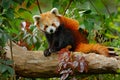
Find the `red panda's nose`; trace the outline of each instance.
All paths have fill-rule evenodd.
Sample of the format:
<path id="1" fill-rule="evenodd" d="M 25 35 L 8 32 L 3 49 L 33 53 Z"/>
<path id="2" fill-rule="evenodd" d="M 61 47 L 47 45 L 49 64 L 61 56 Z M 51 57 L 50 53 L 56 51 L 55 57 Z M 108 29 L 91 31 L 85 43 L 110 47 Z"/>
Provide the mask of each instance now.
<path id="1" fill-rule="evenodd" d="M 53 29 L 52 30 L 51 28 L 50 33 L 53 33 Z"/>

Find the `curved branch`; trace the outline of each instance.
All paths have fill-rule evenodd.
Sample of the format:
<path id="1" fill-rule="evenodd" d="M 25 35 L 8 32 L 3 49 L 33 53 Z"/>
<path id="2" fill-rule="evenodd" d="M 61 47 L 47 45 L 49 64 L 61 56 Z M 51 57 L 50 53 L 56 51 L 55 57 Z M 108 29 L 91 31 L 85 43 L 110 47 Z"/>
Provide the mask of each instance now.
<path id="1" fill-rule="evenodd" d="M 101 1 L 105 7 L 109 15 L 111 20 L 113 21 L 113 19 L 110 13 L 108 6 L 107 7 L 106 3 L 102 0 Z"/>
<path id="2" fill-rule="evenodd" d="M 10 38 L 10 49 L 11 59 L 14 60 L 13 51 L 12 40 Z M 13 62 L 12 66 L 15 71 L 15 63 Z M 15 73 L 13 77 L 11 77 L 15 80 L 16 79 L 15 74 L 17 73 L 13 72 Z"/>
<path id="3" fill-rule="evenodd" d="M 58 63 L 58 58 L 57 54 L 53 54 L 49 57 L 44 57 L 43 52 L 41 51 L 29 51 L 25 50 L 17 45 L 13 43 L 13 54 L 15 66 L 15 70 L 17 75 L 25 77 L 44 77 L 42 78 L 51 77 L 56 77 L 54 76 L 58 77 L 60 75 L 55 72 L 58 64 L 59 62 Z M 117 73 L 117 70 L 120 69 L 120 62 L 119 58 L 111 57 L 106 57 L 102 55 L 100 55 L 93 53 L 88 54 L 84 54 L 80 52 L 75 52 L 72 54 L 78 55 L 86 57 L 85 58 L 88 62 L 88 70 L 87 74 L 92 73 L 92 74 L 95 73 Z M 7 47 L 6 45 L 6 53 L 7 51 L 6 57 L 10 59 L 11 59 L 10 52 L 10 50 L 9 43 Z M 80 73 L 77 74 L 80 75 Z"/>
<path id="4" fill-rule="evenodd" d="M 38 0 L 37 0 L 37 4 L 40 14 L 42 14 L 42 11 Z"/>
<path id="5" fill-rule="evenodd" d="M 91 0 L 89 0 L 90 3 L 96 11 L 97 13 L 101 15 L 100 13 L 95 6 Z"/>
<path id="6" fill-rule="evenodd" d="M 63 14 L 64 16 L 67 10 L 70 6 L 73 0 L 70 0 L 68 5 L 66 7 Z"/>

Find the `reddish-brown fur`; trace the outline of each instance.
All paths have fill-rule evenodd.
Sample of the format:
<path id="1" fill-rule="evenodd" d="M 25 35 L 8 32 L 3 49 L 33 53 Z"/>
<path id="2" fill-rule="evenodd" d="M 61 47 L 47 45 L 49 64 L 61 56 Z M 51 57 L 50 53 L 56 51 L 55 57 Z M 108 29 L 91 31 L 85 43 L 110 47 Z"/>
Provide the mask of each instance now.
<path id="1" fill-rule="evenodd" d="M 73 19 L 62 16 L 57 17 L 59 18 L 61 23 L 64 23 L 64 25 L 67 29 L 68 28 L 73 32 L 75 40 L 76 44 L 75 42 L 76 46 L 75 51 L 80 52 L 88 53 L 89 52 L 95 52 L 99 54 L 106 55 L 104 56 L 109 56 L 107 47 L 103 46 L 99 44 L 88 44 L 88 41 L 86 37 L 81 33 L 80 33 L 78 29 L 79 29 L 79 25 L 78 21 L 77 21 Z"/>
<path id="2" fill-rule="evenodd" d="M 47 12 L 40 15 L 41 16 L 41 20 L 43 24 L 48 24 L 52 22 L 52 20 L 56 19 L 60 21 L 61 24 L 64 24 L 64 26 L 72 31 L 75 39 L 75 43 L 76 47 L 75 46 L 75 51 L 80 52 L 88 53 L 89 52 L 95 52 L 99 54 L 106 55 L 104 56 L 109 56 L 108 50 L 107 47 L 103 46 L 99 44 L 88 44 L 88 41 L 84 34 L 80 33 L 79 30 L 79 22 L 73 19 L 62 16 L 58 16 L 53 14 L 49 12 Z M 39 25 L 36 26 L 41 27 Z"/>

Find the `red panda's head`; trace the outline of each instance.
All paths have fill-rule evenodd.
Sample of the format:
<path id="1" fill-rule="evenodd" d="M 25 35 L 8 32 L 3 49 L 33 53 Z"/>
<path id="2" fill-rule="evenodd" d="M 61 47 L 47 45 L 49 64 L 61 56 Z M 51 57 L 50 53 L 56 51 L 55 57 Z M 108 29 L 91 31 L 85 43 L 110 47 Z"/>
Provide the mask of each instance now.
<path id="1" fill-rule="evenodd" d="M 48 32 L 46 33 L 50 34 L 54 33 L 59 26 L 60 26 L 60 22 L 58 18 L 58 16 L 60 16 L 57 8 L 54 8 L 50 11 L 45 13 L 41 13 L 43 14 L 33 16 L 34 22 L 34 23 L 38 28 L 44 32 Z"/>

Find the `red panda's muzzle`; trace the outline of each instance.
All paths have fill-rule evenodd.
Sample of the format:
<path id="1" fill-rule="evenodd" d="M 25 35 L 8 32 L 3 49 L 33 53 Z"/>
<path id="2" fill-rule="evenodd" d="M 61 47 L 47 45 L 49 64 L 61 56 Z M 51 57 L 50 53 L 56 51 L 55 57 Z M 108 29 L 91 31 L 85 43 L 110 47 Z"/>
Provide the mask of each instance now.
<path id="1" fill-rule="evenodd" d="M 47 27 L 45 31 L 49 34 L 52 34 L 56 32 L 56 27 L 52 26 L 48 26 L 50 27 Z"/>

